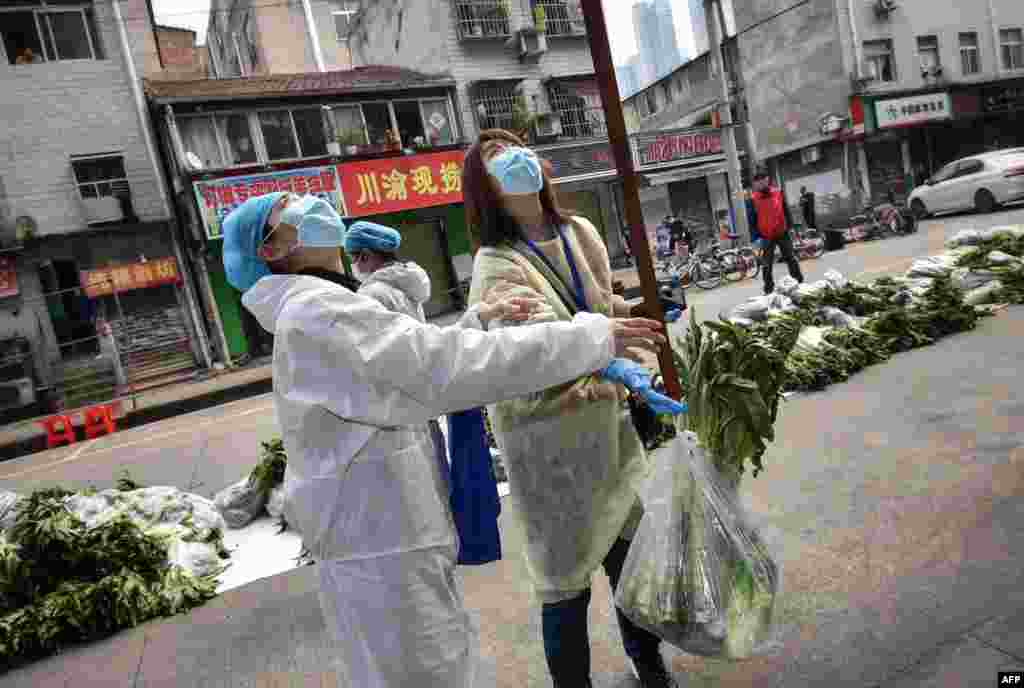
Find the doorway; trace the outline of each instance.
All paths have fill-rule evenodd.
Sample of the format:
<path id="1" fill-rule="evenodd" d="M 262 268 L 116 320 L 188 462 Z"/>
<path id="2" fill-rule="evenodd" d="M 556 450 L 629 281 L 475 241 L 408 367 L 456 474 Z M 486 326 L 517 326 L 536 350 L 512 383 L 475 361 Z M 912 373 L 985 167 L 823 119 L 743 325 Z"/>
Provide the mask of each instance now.
<path id="1" fill-rule="evenodd" d="M 444 226 L 440 219 L 401 225 L 402 241 L 399 256 L 401 260 L 413 261 L 420 265 L 429 275 L 431 282 L 431 298 L 424 306 L 425 314 L 429 318 L 455 310 L 455 285 L 453 281 L 451 263 L 446 249 Z"/>
<path id="2" fill-rule="evenodd" d="M 96 313 L 96 302 L 87 297 L 81 287 L 78 266 L 74 260 L 47 260 L 40 263 L 39 274 L 52 324 L 57 340 L 62 360 L 98 355 L 100 351 L 95 327 Z"/>

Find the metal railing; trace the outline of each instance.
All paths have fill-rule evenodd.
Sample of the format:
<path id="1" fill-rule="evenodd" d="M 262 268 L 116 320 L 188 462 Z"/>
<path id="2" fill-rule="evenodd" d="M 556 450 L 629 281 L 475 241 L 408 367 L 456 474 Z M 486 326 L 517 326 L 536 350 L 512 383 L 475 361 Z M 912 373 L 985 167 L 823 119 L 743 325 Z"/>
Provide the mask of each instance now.
<path id="1" fill-rule="evenodd" d="M 509 18 L 510 0 L 459 0 L 454 3 L 456 16 L 456 24 L 460 39 L 511 37 L 511 28 Z"/>

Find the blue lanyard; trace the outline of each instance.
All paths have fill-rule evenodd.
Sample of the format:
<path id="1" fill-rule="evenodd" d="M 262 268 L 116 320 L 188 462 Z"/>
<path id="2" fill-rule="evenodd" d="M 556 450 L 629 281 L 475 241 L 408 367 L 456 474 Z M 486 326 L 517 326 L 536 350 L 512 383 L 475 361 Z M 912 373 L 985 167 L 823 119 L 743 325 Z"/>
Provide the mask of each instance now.
<path id="1" fill-rule="evenodd" d="M 571 271 L 575 289 L 575 299 L 579 310 L 583 312 L 589 312 L 589 308 L 586 300 L 581 278 L 578 272 L 576 264 L 568 243 L 560 225 L 557 229 L 562 243 L 566 259 Z M 545 262 L 555 275 L 559 275 L 558 271 L 548 258 L 544 255 L 533 241 L 528 238 L 524 237 L 527 244 L 541 260 Z"/>

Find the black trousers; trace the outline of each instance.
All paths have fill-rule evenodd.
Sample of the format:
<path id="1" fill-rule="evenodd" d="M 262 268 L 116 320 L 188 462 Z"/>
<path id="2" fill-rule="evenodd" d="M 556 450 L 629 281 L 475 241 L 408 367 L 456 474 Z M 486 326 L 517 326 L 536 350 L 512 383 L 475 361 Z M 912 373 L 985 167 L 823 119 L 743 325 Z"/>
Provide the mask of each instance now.
<path id="1" fill-rule="evenodd" d="M 542 628 L 546 658 L 555 688 L 587 688 L 591 687 L 590 670 L 590 652 L 588 622 L 588 609 L 591 593 L 589 589 L 577 597 L 552 604 L 545 604 L 542 608 Z M 658 656 L 660 641 L 658 637 L 635 625 L 616 608 L 617 619 L 627 656 L 640 662 Z M 614 592 L 617 587 L 620 575 L 630 545 L 629 541 L 618 539 L 602 564 Z"/>
<path id="2" fill-rule="evenodd" d="M 800 283 L 804 281 L 799 262 L 796 256 L 791 236 L 788 230 L 783 236 L 775 240 L 763 240 L 762 249 L 763 253 L 762 262 L 764 281 L 764 294 L 771 294 L 774 290 L 774 279 L 773 272 L 776 246 L 780 251 L 788 266 L 790 275 Z"/>

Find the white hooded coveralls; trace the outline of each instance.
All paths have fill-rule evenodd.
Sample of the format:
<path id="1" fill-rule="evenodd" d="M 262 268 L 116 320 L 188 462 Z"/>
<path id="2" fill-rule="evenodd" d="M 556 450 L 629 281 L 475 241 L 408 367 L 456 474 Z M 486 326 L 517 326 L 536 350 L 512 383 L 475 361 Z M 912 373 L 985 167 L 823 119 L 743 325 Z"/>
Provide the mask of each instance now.
<path id="1" fill-rule="evenodd" d="M 318 562 L 324 620 L 337 641 L 343 671 L 342 684 L 353 688 L 471 688 L 477 659 L 476 634 L 455 581 L 457 538 L 426 422 L 440 415 L 527 394 L 607 366 L 615 354 L 610 322 L 599 315 L 581 314 L 575 320 L 491 333 L 421 324 L 333 283 L 309 276 L 268 276 L 243 295 L 243 303 L 275 337 L 273 367 L 276 410 L 288 459 L 285 481 L 286 511 Z"/>

